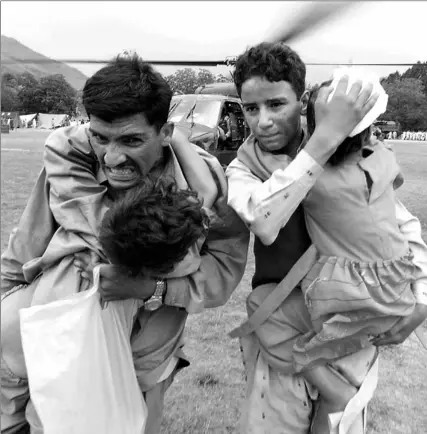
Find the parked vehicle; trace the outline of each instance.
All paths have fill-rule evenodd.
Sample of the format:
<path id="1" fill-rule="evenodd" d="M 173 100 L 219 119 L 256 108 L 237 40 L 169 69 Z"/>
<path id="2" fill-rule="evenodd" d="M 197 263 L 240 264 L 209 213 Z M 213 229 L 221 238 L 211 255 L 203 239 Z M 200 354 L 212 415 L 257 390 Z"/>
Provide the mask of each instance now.
<path id="1" fill-rule="evenodd" d="M 177 95 L 172 98 L 169 115 L 169 121 L 174 123 L 177 127 L 183 129 L 188 135 L 189 141 L 199 146 L 218 158 L 222 166 L 225 167 L 236 157 L 237 150 L 244 141 L 249 136 L 249 129 L 246 124 L 240 99 L 234 97 L 217 94 L 190 94 L 186 95 Z M 223 130 L 224 130 L 223 124 L 226 117 L 229 131 L 228 137 L 224 138 Z"/>

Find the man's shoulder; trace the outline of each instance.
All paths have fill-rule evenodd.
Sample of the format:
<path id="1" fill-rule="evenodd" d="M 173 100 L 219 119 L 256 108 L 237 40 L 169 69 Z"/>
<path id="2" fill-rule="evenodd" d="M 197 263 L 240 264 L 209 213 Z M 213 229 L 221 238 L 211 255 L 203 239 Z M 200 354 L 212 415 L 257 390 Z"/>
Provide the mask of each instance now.
<path id="1" fill-rule="evenodd" d="M 47 138 L 45 144 L 45 148 L 61 149 L 68 148 L 76 148 L 86 153 L 91 153 L 91 147 L 89 142 L 88 133 L 89 123 L 81 125 L 64 127 L 54 130 Z"/>
<path id="2" fill-rule="evenodd" d="M 71 125 L 68 127 L 62 127 L 55 130 L 47 137 L 46 141 L 56 141 L 69 140 L 88 141 L 88 137 L 87 132 L 89 128 L 89 124 L 82 125 Z"/>

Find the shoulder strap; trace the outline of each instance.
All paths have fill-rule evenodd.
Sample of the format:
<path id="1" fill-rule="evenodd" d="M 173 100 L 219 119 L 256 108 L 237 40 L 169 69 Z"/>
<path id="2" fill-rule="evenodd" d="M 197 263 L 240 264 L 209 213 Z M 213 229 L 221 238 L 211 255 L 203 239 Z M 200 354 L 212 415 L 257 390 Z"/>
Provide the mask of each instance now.
<path id="1" fill-rule="evenodd" d="M 292 291 L 305 276 L 314 264 L 317 258 L 317 250 L 312 244 L 296 263 L 285 277 L 269 295 L 265 299 L 258 308 L 251 316 L 248 320 L 230 332 L 229 335 L 232 338 L 242 337 L 251 333 L 267 320 L 268 318 L 288 296 Z"/>

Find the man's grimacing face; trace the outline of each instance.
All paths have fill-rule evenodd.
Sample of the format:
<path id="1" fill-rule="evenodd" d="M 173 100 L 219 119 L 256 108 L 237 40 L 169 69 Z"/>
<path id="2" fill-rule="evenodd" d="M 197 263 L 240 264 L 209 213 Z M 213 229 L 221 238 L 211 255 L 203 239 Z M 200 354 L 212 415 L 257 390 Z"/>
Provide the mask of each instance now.
<path id="1" fill-rule="evenodd" d="M 267 151 L 276 151 L 290 147 L 300 140 L 299 134 L 301 130 L 300 117 L 305 104 L 297 96 L 290 83 L 286 81 L 272 82 L 263 77 L 254 76 L 244 82 L 241 89 L 241 98 L 244 108 L 245 118 L 252 133 L 258 140 L 262 148 Z"/>
<path id="2" fill-rule="evenodd" d="M 156 127 L 149 124 L 143 112 L 114 120 L 110 122 L 106 122 L 95 116 L 91 116 L 89 132 L 90 142 L 94 150 L 111 187 L 115 190 L 124 190 L 138 185 L 163 158 L 163 147 L 169 142 L 174 128 L 171 124 L 166 124 L 158 131 Z"/>

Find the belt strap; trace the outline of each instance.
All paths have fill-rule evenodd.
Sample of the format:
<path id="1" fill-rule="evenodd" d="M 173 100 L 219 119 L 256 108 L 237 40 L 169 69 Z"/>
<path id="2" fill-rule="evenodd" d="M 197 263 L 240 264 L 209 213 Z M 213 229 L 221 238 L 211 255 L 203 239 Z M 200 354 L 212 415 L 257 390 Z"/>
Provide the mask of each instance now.
<path id="1" fill-rule="evenodd" d="M 247 321 L 242 324 L 230 332 L 229 335 L 232 338 L 242 337 L 251 333 L 267 320 L 268 318 L 280 305 L 289 295 L 292 291 L 305 276 L 317 260 L 317 250 L 312 244 L 296 263 L 285 277 L 269 295 L 265 299 Z"/>

